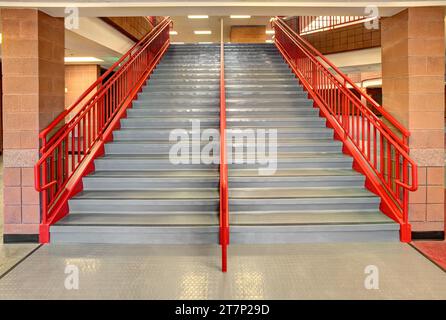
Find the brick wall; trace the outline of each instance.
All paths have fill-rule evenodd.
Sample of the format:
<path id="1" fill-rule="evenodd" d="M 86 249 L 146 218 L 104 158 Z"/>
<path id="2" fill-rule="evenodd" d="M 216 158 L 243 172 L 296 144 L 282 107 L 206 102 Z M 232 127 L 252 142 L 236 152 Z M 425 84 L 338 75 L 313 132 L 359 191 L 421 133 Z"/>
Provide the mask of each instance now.
<path id="1" fill-rule="evenodd" d="M 100 74 L 100 67 L 97 65 L 65 65 L 65 108 L 66 108 L 73 104 L 86 89 L 93 83 L 97 80 Z"/>
<path id="2" fill-rule="evenodd" d="M 266 26 L 231 26 L 230 37 L 230 41 L 233 43 L 264 43 L 266 39 Z"/>
<path id="3" fill-rule="evenodd" d="M 140 39 L 152 29 L 152 25 L 146 17 L 103 17 L 101 19 L 112 26 L 125 35 L 131 39 L 136 42 Z"/>
<path id="4" fill-rule="evenodd" d="M 377 47 L 381 46 L 381 34 L 380 29 L 367 29 L 363 23 L 359 23 L 354 25 L 337 28 L 336 29 L 309 34 L 302 36 L 308 41 L 317 49 L 322 53 L 325 54 L 341 52 Z M 288 18 L 287 22 L 293 30 L 297 31 L 297 17 Z"/>

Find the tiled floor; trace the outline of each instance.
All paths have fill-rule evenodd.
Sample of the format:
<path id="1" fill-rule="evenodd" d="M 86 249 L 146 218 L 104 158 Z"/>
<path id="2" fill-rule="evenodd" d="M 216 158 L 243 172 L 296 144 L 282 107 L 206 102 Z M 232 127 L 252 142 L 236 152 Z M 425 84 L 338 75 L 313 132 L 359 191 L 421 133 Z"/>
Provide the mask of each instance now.
<path id="1" fill-rule="evenodd" d="M 116 299 L 279 299 L 446 299 L 446 274 L 409 246 L 400 243 L 267 245 L 251 246 L 230 246 L 229 273 L 223 274 L 219 271 L 220 253 L 218 246 L 178 246 L 54 245 L 44 245 L 24 260 L 27 255 L 37 248 L 37 244 L 2 244 L 2 232 L 0 232 L 0 298 L 55 299 Z M 379 273 L 379 290 L 366 290 L 364 284 L 366 277 L 364 269 L 369 265 L 377 266 Z M 75 265 L 79 270 L 79 290 L 67 290 L 64 285 L 67 275 L 65 271 L 67 265 Z M 0 183 L 0 231 L 3 223 L 3 197 Z M 0 182 L 2 181 L 2 166 L 0 162 Z"/>
<path id="2" fill-rule="evenodd" d="M 37 247 L 37 244 L 3 244 L 3 159 L 1 154 L 0 157 L 0 276 L 6 272 L 19 261 L 32 251 L 33 249 Z"/>
<path id="3" fill-rule="evenodd" d="M 318 299 L 446 299 L 446 274 L 408 245 L 397 243 L 371 243 L 349 244 L 249 245 L 234 245 L 230 247 L 229 271 L 226 275 L 219 271 L 219 246 L 185 246 L 89 245 L 48 245 L 42 247 L 0 280 L 0 299 L 11 298 L 42 299 L 91 299 L 95 298 L 112 299 Z M 67 290 L 64 285 L 67 275 L 65 271 L 68 264 L 79 270 L 79 290 Z M 366 279 L 365 268 L 371 265 L 377 267 L 379 278 L 379 289 L 366 289 L 364 283 Z"/>

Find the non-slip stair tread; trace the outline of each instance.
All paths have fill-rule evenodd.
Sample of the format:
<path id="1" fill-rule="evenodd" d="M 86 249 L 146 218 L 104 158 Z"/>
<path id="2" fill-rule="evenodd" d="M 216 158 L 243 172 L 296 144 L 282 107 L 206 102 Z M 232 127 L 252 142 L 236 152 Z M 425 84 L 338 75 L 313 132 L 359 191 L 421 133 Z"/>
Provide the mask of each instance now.
<path id="1" fill-rule="evenodd" d="M 296 198 L 340 198 L 347 197 L 345 198 L 360 197 L 378 197 L 364 188 L 326 187 L 328 188 L 320 187 L 302 187 L 294 188 L 266 187 L 264 188 L 230 188 L 229 193 L 229 199 L 265 199 Z"/>
<path id="2" fill-rule="evenodd" d="M 219 178 L 219 174 L 218 170 L 208 170 L 204 169 L 190 170 L 161 170 L 156 170 L 148 171 L 97 171 L 85 177 L 88 179 L 97 177 L 98 178 L 104 178 L 108 177 L 113 178 L 119 177 L 128 178 L 163 178 L 170 179 L 168 178 L 187 179 L 192 178 L 213 180 L 214 179 Z"/>
<path id="3" fill-rule="evenodd" d="M 219 199 L 219 193 L 217 189 L 206 188 L 208 189 L 200 188 L 164 188 L 166 189 L 150 190 L 114 190 L 82 191 L 72 200 L 83 199 L 107 199 L 111 200 L 130 199 L 138 199 L 142 200 L 157 199 L 167 199 L 171 200 L 186 199 Z"/>
<path id="4" fill-rule="evenodd" d="M 171 226 L 219 226 L 219 217 L 217 213 L 201 214 L 132 214 L 130 213 L 114 214 L 82 213 L 84 214 L 72 214 L 59 221 L 56 225 L 61 226 L 84 226 L 88 225 L 93 226 Z"/>
<path id="5" fill-rule="evenodd" d="M 253 214 L 233 213 L 230 217 L 230 225 L 236 225 L 254 226 L 259 225 L 310 225 L 333 224 L 365 224 L 394 224 L 394 221 L 378 211 L 350 212 L 340 211 L 342 212 L 321 212 L 317 213 L 313 212 L 273 212 Z"/>

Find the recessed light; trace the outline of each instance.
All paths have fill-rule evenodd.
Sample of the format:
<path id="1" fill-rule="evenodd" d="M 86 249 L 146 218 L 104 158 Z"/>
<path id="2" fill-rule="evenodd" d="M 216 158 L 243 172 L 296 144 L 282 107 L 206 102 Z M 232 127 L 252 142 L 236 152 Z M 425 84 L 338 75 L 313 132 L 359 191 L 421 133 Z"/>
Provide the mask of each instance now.
<path id="1" fill-rule="evenodd" d="M 208 15 L 188 15 L 188 18 L 191 19 L 207 19 L 209 18 Z"/>
<path id="2" fill-rule="evenodd" d="M 274 34 L 275 34 L 275 31 L 273 30 L 266 30 L 266 34 L 271 34 L 269 35 Z"/>
<path id="3" fill-rule="evenodd" d="M 249 15 L 230 15 L 230 18 L 235 19 L 248 19 L 252 17 Z"/>
<path id="4" fill-rule="evenodd" d="M 177 35 L 178 33 L 179 32 L 175 31 L 171 30 L 173 31 L 169 31 L 169 34 L 172 35 Z"/>
<path id="5" fill-rule="evenodd" d="M 64 60 L 66 62 L 103 62 L 103 60 L 93 57 L 65 57 Z"/>
<path id="6" fill-rule="evenodd" d="M 265 40 L 266 43 L 273 43 L 273 40 Z"/>
<path id="7" fill-rule="evenodd" d="M 197 30 L 193 32 L 195 33 L 193 34 L 200 35 L 209 35 L 213 33 L 209 30 Z"/>

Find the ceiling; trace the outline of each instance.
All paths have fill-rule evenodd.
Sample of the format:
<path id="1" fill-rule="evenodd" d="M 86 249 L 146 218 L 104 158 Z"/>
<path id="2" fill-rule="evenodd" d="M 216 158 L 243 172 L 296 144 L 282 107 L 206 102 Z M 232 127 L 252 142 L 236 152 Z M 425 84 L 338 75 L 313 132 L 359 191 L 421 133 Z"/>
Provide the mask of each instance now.
<path id="1" fill-rule="evenodd" d="M 178 42 L 194 43 L 201 42 L 212 42 L 219 43 L 221 38 L 221 29 L 220 20 L 223 19 L 224 32 L 224 41 L 229 43 L 231 26 L 248 25 L 260 25 L 265 26 L 270 30 L 269 21 L 272 16 L 253 16 L 248 19 L 232 19 L 227 16 L 211 16 L 207 19 L 190 19 L 186 16 L 172 16 L 173 26 L 173 30 L 177 31 L 178 35 L 171 35 L 171 42 Z M 193 30 L 208 30 L 213 33 L 210 35 L 195 35 Z M 267 37 L 271 39 L 271 36 Z"/>
<path id="2" fill-rule="evenodd" d="M 55 16 L 64 16 L 64 7 L 79 7 L 81 15 L 93 17 L 104 16 L 138 16 L 142 15 L 173 16 L 178 16 L 190 14 L 224 15 L 237 14 L 247 14 L 259 16 L 276 15 L 363 15 L 366 7 L 373 5 L 379 8 L 379 15 L 384 16 L 393 15 L 409 6 L 444 6 L 444 0 L 381 0 L 377 1 L 353 0 L 282 0 L 278 1 L 264 0 L 215 0 L 211 1 L 199 0 L 112 0 L 102 1 L 76 0 L 69 2 L 65 0 L 48 0 L 44 1 L 28 0 L 11 0 L 7 1 L 0 1 L 0 6 L 38 7 Z"/>

